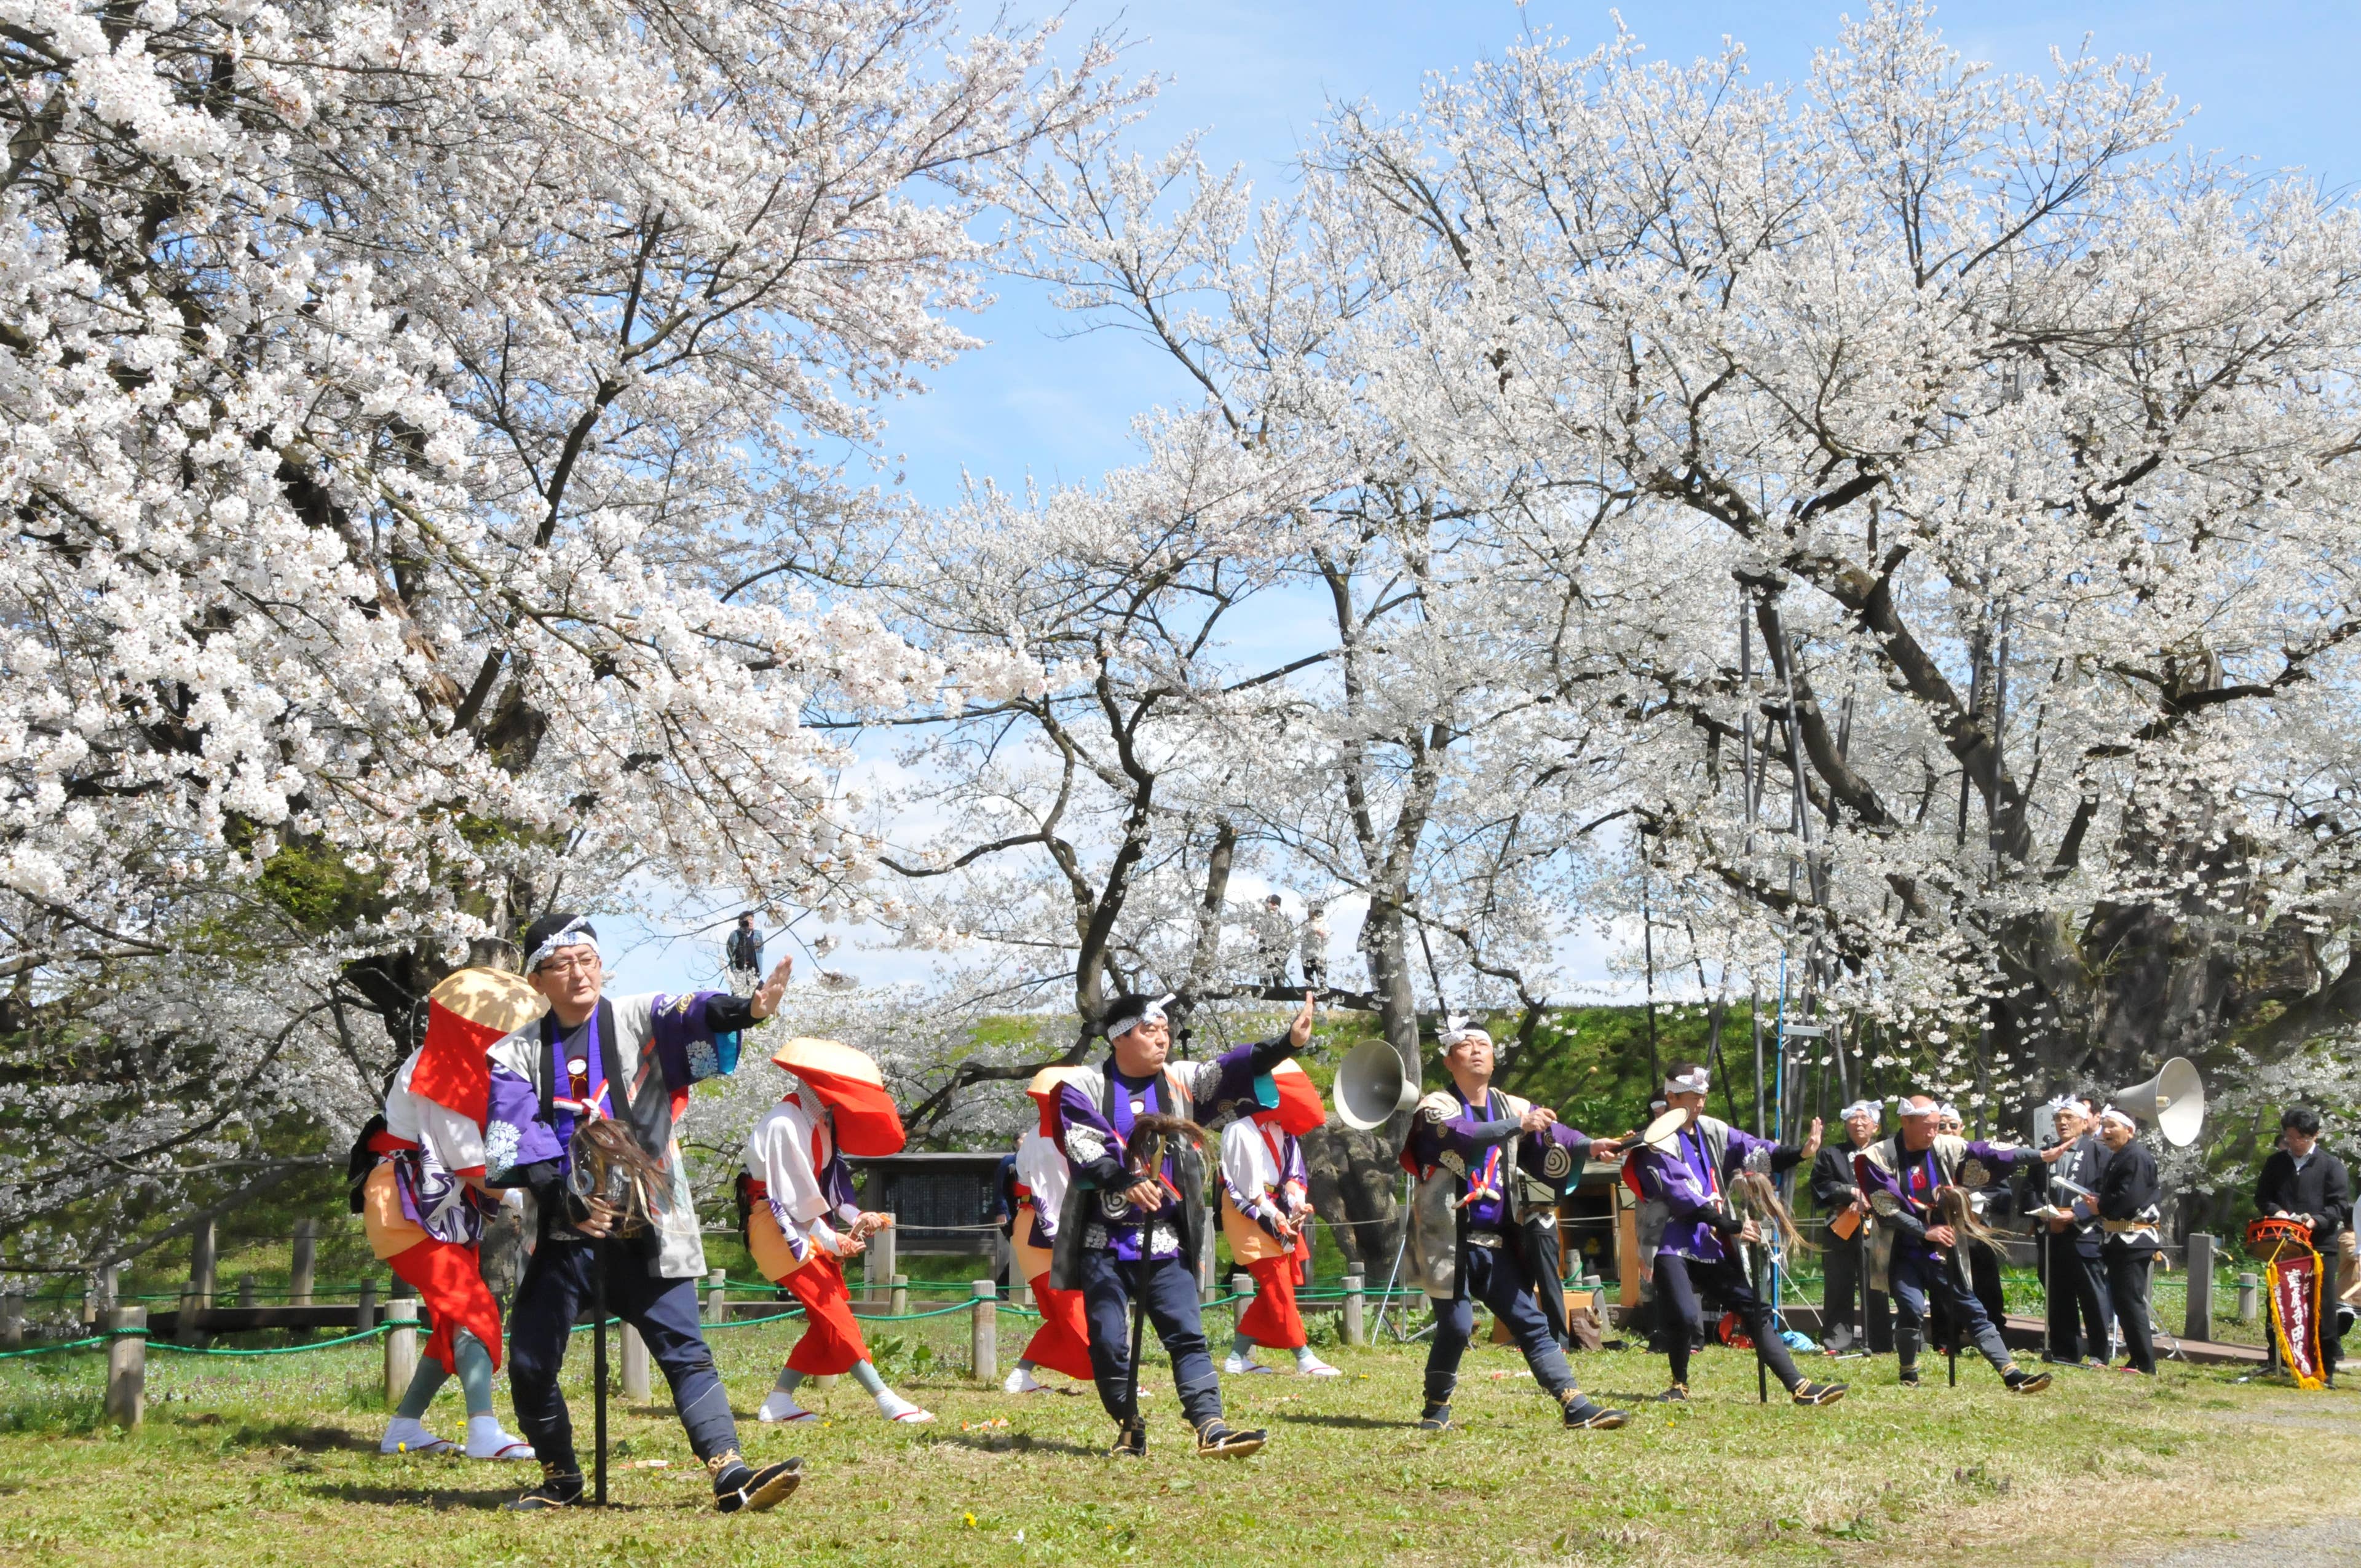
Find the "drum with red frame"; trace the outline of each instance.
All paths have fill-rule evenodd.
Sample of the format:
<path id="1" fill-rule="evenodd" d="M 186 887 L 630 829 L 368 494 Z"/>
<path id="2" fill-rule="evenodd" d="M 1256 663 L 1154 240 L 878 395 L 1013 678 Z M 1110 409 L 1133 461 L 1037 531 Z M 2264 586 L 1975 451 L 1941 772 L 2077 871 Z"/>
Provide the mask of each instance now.
<path id="1" fill-rule="evenodd" d="M 2281 1217 L 2263 1217 L 2251 1222 L 2246 1230 L 2246 1248 L 2250 1255 L 2264 1261 L 2276 1261 L 2282 1250 L 2292 1247 L 2307 1251 L 2312 1251 L 2312 1228 L 2299 1221 Z"/>

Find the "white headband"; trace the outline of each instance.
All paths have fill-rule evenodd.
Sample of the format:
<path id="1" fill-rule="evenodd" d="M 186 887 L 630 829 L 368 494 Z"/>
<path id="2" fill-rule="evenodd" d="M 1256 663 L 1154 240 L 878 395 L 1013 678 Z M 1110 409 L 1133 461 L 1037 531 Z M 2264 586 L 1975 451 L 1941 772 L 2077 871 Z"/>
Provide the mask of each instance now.
<path id="1" fill-rule="evenodd" d="M 1164 1004 L 1177 999 L 1177 993 L 1167 993 L 1162 997 L 1146 1003 L 1138 1014 L 1117 1019 L 1108 1024 L 1105 1036 L 1111 1042 L 1127 1034 L 1143 1024 L 1168 1021 Z"/>
<path id="2" fill-rule="evenodd" d="M 1882 1114 L 1882 1103 L 1862 1100 L 1845 1106 L 1839 1113 L 1839 1120 L 1849 1120 L 1858 1115 L 1878 1116 Z"/>
<path id="3" fill-rule="evenodd" d="M 2102 1123 L 2112 1122 L 2117 1123 L 2136 1132 L 2137 1124 L 2134 1118 L 2121 1110 L 2110 1105 L 2099 1113 L 2099 1119 Z"/>
<path id="4" fill-rule="evenodd" d="M 1472 1025 L 1463 1015 L 1448 1015 L 1438 1034 L 1438 1042 L 1445 1051 L 1471 1038 L 1482 1038 L 1488 1045 L 1492 1043 L 1488 1031 L 1479 1026 Z"/>
<path id="5" fill-rule="evenodd" d="M 1705 1069 L 1699 1068 L 1690 1073 L 1677 1077 L 1666 1077 L 1664 1092 L 1668 1096 L 1676 1093 L 1707 1094 L 1708 1086 L 1708 1074 Z"/>
<path id="6" fill-rule="evenodd" d="M 590 923 L 587 917 L 578 917 L 543 941 L 527 959 L 524 968 L 527 974 L 536 970 L 542 963 L 555 952 L 564 948 L 587 945 L 598 951 L 598 938 L 589 929 Z"/>
<path id="7" fill-rule="evenodd" d="M 1921 1106 L 1905 1101 L 1897 1109 L 1897 1113 L 1900 1117 L 1908 1119 L 1932 1117 L 1938 1113 L 1938 1107 L 1932 1104 Z"/>
<path id="8" fill-rule="evenodd" d="M 1955 1120 L 1963 1120 L 1956 1106 L 1949 1102 L 1944 1102 L 1938 1108 L 1938 1113 L 1945 1118 Z"/>

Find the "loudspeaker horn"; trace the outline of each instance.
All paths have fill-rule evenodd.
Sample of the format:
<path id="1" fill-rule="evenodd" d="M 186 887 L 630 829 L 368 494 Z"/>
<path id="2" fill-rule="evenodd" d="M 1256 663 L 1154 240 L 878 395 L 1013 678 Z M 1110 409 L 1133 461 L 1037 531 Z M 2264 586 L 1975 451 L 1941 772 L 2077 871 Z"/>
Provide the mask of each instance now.
<path id="1" fill-rule="evenodd" d="M 2112 1098 L 2111 1103 L 2138 1119 L 2154 1123 L 2172 1146 L 2185 1146 L 2194 1142 L 2202 1129 L 2206 1106 L 2202 1080 L 2195 1065 L 2183 1056 L 2166 1061 L 2158 1074 L 2147 1081 L 2120 1089 Z"/>
<path id="2" fill-rule="evenodd" d="M 1405 1074 L 1400 1057 L 1389 1043 L 1368 1040 L 1350 1050 L 1340 1064 L 1334 1083 L 1334 1097 L 1338 1116 L 1349 1126 L 1358 1130 L 1371 1130 L 1383 1125 L 1396 1113 L 1414 1107 L 1419 1098 L 1419 1084 Z"/>

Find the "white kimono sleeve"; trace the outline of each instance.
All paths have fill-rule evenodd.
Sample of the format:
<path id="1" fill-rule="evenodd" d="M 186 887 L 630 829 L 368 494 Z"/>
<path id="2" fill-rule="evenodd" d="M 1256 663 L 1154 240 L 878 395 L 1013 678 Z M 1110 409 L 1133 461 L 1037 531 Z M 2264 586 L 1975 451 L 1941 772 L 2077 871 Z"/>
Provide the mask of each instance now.
<path id="1" fill-rule="evenodd" d="M 1276 1173 L 1270 1168 L 1268 1148 L 1257 1127 L 1247 1118 L 1238 1118 L 1223 1130 L 1221 1148 L 1221 1179 L 1232 1203 L 1248 1219 L 1261 1220 L 1265 1210 L 1264 1197 L 1266 1186 L 1275 1184 Z"/>
<path id="2" fill-rule="evenodd" d="M 749 1172 L 764 1184 L 773 1215 L 796 1257 L 807 1258 L 815 1246 L 832 1255 L 840 1253 L 838 1237 L 829 1223 L 830 1207 L 810 1157 L 812 1125 L 802 1106 L 785 1101 L 756 1126 L 749 1140 L 747 1164 Z"/>

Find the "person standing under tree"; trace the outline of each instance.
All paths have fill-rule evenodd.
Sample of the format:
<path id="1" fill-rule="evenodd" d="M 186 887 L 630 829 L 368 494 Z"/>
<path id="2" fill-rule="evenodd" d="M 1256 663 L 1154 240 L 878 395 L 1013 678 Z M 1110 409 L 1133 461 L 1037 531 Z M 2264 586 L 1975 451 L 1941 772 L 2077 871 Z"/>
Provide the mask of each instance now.
<path id="1" fill-rule="evenodd" d="M 1831 1354 L 1856 1345 L 1857 1322 L 1865 1316 L 1865 1345 L 1872 1354 L 1887 1354 L 1893 1349 L 1890 1310 L 1884 1292 L 1866 1289 L 1875 1222 L 1853 1175 L 1852 1156 L 1878 1138 L 1883 1105 L 1864 1099 L 1846 1106 L 1840 1115 L 1849 1144 L 1824 1146 L 1815 1158 L 1810 1176 L 1810 1190 L 1830 1225 L 1825 1238 L 1824 1340 Z M 1838 1234 L 1839 1226 L 1850 1230 L 1850 1234 Z"/>
<path id="2" fill-rule="evenodd" d="M 2062 1188 L 2056 1190 L 2062 1201 L 2049 1205 L 2064 1212 L 2046 1218 L 2042 1241 L 2045 1250 L 2047 1304 L 2047 1360 L 2065 1364 L 2106 1364 L 2110 1355 L 2110 1323 L 2113 1320 L 2101 1244 L 2104 1234 L 2095 1215 L 2080 1218 L 2071 1207 L 2073 1194 Z M 2092 1193 L 2099 1190 L 2108 1152 L 2095 1134 L 2094 1106 L 2080 1096 L 2061 1096 L 2050 1103 L 2060 1153 L 2049 1173 L 2049 1179 L 2063 1179 Z"/>
<path id="3" fill-rule="evenodd" d="M 2097 1217 L 2104 1232 L 2103 1250 L 2111 1300 L 2123 1332 L 2130 1370 L 2153 1376 L 2156 1370 L 2149 1289 L 2150 1270 L 2160 1245 L 2161 1190 L 2154 1156 L 2137 1138 L 2136 1123 L 2126 1113 L 2110 1105 L 2100 1113 L 2098 1136 L 2110 1151 L 2095 1200 L 2076 1199 L 2074 1213 Z"/>
<path id="4" fill-rule="evenodd" d="M 763 944 L 763 934 L 754 927 L 754 915 L 750 911 L 741 914 L 725 943 L 725 960 L 730 994 L 742 997 L 752 994 L 760 982 Z"/>
<path id="5" fill-rule="evenodd" d="M 1256 958 L 1263 986 L 1272 992 L 1281 992 L 1288 988 L 1287 970 L 1293 930 L 1284 913 L 1282 895 L 1273 892 L 1250 914 L 1248 926 L 1256 946 Z"/>
<path id="6" fill-rule="evenodd" d="M 784 960 L 750 998 L 719 993 L 603 995 L 603 961 L 594 927 L 579 914 L 553 914 L 533 921 L 523 936 L 527 980 L 550 1006 L 538 1023 L 513 1031 L 489 1047 L 492 1063 L 530 1081 L 562 1155 L 556 1178 L 535 1186 L 541 1236 L 511 1314 L 511 1383 L 517 1417 L 544 1469 L 543 1482 L 507 1506 L 516 1511 L 549 1510 L 577 1503 L 586 1489 L 559 1378 L 571 1330 L 601 1288 L 608 1309 L 635 1329 L 666 1378 L 691 1446 L 710 1475 L 716 1508 L 724 1513 L 767 1510 L 790 1494 L 802 1479 L 802 1460 L 791 1459 L 755 1470 L 742 1458 L 730 1403 L 699 1327 L 697 1288 L 707 1273 L 699 1222 L 673 1126 L 694 1082 L 735 1071 L 741 1032 L 773 1014 L 785 988 L 793 959 Z M 648 1165 L 645 1227 L 620 1234 L 638 1216 L 599 1196 L 577 1197 L 574 1180 L 598 1140 L 592 1125 L 614 1122 Z"/>
<path id="7" fill-rule="evenodd" d="M 2338 1266 L 2340 1233 L 2350 1227 L 2354 1197 L 2345 1163 L 2320 1146 L 2321 1116 L 2310 1106 L 2290 1106 L 2282 1113 L 2280 1146 L 2264 1163 L 2257 1183 L 2256 1206 L 2264 1217 L 2293 1219 L 2308 1225 L 2323 1271 L 2334 1271 Z M 2350 1313 L 2341 1302 L 2335 1311 L 2320 1313 L 2321 1363 L 2331 1383 Z"/>
<path id="8" fill-rule="evenodd" d="M 1307 905 L 1306 919 L 1299 934 L 1299 959 L 1306 988 L 1317 992 L 1324 988 L 1327 952 L 1332 934 L 1324 914 L 1324 903 L 1312 903 Z"/>

